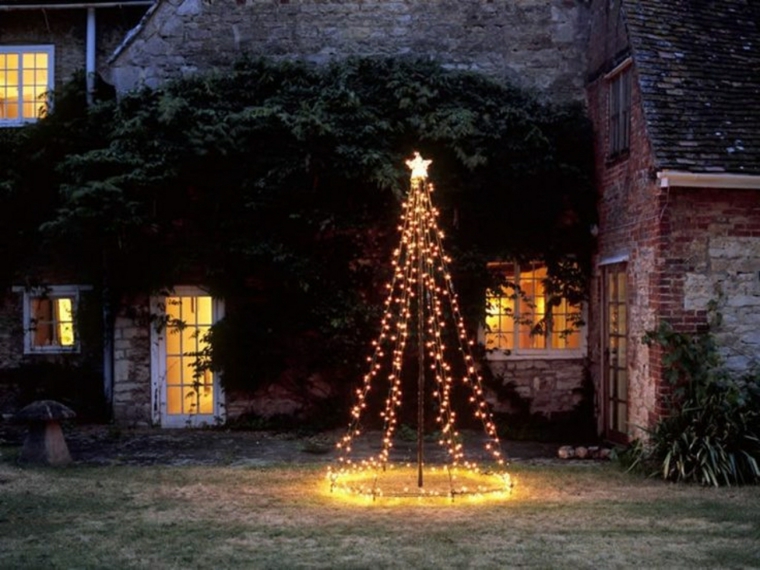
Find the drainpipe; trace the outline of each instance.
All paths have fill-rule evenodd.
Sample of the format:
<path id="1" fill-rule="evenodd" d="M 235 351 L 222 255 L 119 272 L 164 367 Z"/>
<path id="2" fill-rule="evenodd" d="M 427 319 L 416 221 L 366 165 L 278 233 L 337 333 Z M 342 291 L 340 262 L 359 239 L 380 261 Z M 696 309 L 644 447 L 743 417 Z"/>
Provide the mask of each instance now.
<path id="1" fill-rule="evenodd" d="M 102 255 L 103 268 L 102 295 L 103 350 L 103 392 L 106 406 L 113 417 L 113 402 L 115 361 L 114 346 L 115 333 L 114 329 L 115 321 L 111 296 L 110 281 L 110 268 L 108 252 L 104 249 Z"/>
<path id="2" fill-rule="evenodd" d="M 96 64 L 96 19 L 94 7 L 87 7 L 87 14 L 86 41 L 86 87 L 87 103 L 92 104 L 94 99 Z"/>

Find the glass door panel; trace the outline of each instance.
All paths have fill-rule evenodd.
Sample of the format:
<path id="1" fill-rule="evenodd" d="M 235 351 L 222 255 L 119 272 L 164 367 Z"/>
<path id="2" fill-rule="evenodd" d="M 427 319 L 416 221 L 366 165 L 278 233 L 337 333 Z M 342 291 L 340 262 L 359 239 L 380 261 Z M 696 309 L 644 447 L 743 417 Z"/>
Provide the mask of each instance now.
<path id="1" fill-rule="evenodd" d="M 607 437 L 613 440 L 625 442 L 627 438 L 628 424 L 627 325 L 627 280 L 625 264 L 620 263 L 604 267 L 605 282 L 603 305 L 604 310 L 603 353 L 604 361 L 603 365 L 605 409 L 605 430 Z"/>
<path id="2" fill-rule="evenodd" d="M 206 337 L 213 323 L 222 316 L 223 307 L 220 301 L 202 293 L 200 289 L 183 287 L 174 295 L 154 299 L 154 308 L 165 315 L 165 328 L 156 332 L 154 356 L 154 384 L 158 398 L 154 407 L 154 420 L 165 427 L 188 427 L 214 424 L 224 418 L 223 394 L 215 374 L 201 365 L 208 347 Z"/>

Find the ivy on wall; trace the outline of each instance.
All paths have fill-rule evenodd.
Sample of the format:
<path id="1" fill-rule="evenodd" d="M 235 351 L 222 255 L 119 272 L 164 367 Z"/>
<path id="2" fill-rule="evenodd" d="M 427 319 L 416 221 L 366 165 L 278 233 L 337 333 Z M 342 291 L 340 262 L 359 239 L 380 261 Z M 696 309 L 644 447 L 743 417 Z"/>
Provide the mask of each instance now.
<path id="1" fill-rule="evenodd" d="M 212 361 L 223 370 L 227 388 L 251 388 L 287 374 L 298 378 L 329 369 L 333 379 L 354 378 L 375 328 L 403 193 L 409 180 L 404 161 L 416 150 L 434 160 L 430 171 L 464 305 L 473 323 L 483 315 L 483 289 L 488 282 L 487 261 L 510 258 L 547 260 L 555 288 L 576 299 L 584 296 L 594 214 L 590 126 L 580 106 L 559 106 L 541 100 L 532 94 L 471 73 L 448 71 L 432 62 L 386 59 L 353 59 L 319 68 L 296 62 L 242 60 L 228 70 L 196 75 L 85 108 L 78 80 L 59 95 L 53 115 L 3 141 L 5 182 L 0 188 L 4 253 L 11 253 L 13 280 L 21 280 L 39 267 L 39 260 L 55 261 L 93 284 L 107 284 L 115 301 L 176 284 L 200 282 L 228 301 L 228 318 L 213 331 Z"/>

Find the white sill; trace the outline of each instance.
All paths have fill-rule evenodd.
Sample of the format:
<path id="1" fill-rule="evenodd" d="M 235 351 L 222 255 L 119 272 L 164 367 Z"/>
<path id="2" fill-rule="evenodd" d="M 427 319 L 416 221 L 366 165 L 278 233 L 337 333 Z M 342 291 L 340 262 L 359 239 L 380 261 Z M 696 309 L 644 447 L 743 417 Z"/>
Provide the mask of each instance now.
<path id="1" fill-rule="evenodd" d="M 39 121 L 39 119 L 27 119 L 23 120 L 0 120 L 0 128 L 17 128 L 26 126 L 35 123 Z"/>
<path id="2" fill-rule="evenodd" d="M 583 350 L 545 350 L 538 349 L 534 350 L 527 350 L 515 351 L 508 353 L 500 350 L 486 353 L 486 360 L 491 361 L 533 360 L 577 360 L 585 358 L 586 354 Z"/>
<path id="3" fill-rule="evenodd" d="M 59 354 L 65 354 L 80 353 L 80 346 L 66 347 L 50 346 L 52 347 L 41 347 L 27 348 L 24 352 L 25 355 Z"/>

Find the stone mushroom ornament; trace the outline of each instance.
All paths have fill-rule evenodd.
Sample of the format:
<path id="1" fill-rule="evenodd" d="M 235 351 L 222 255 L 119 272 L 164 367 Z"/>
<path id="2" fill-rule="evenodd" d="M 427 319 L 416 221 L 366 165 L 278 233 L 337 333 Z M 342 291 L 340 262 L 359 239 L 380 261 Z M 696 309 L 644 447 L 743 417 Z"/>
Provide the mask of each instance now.
<path id="1" fill-rule="evenodd" d="M 32 403 L 22 409 L 16 414 L 15 419 L 28 425 L 28 430 L 19 459 L 23 462 L 28 463 L 56 466 L 66 465 L 72 461 L 60 424 L 60 421 L 76 417 L 75 412 L 61 403 L 51 400 L 40 400 Z"/>

